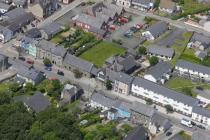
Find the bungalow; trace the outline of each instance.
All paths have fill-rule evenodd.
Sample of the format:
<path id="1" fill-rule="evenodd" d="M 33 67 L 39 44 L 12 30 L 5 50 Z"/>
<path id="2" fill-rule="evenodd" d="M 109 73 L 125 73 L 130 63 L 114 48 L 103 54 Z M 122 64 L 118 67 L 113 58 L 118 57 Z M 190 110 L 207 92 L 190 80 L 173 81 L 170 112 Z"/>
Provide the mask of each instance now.
<path id="1" fill-rule="evenodd" d="M 193 106 L 198 105 L 198 100 L 183 94 L 159 85 L 157 84 L 142 78 L 135 77 L 132 83 L 131 89 L 132 95 L 137 96 L 144 98 L 153 100 L 153 102 L 155 102 L 164 106 L 166 105 L 170 105 L 172 106 L 174 110 L 179 112 L 190 116 L 192 113 Z"/>
<path id="2" fill-rule="evenodd" d="M 165 12 L 171 14 L 175 12 L 177 10 L 176 3 L 171 0 L 160 0 L 159 9 L 160 11 Z"/>
<path id="3" fill-rule="evenodd" d="M 129 8 L 131 5 L 132 0 L 115 0 L 116 4 L 116 5 L 121 6 L 127 8 Z"/>
<path id="4" fill-rule="evenodd" d="M 193 106 L 192 115 L 191 117 L 192 119 L 193 120 L 200 123 L 210 126 L 210 111 L 204 108 L 195 106 L 194 108 Z"/>
<path id="5" fill-rule="evenodd" d="M 36 113 L 38 113 L 45 110 L 46 109 L 51 105 L 47 97 L 46 97 L 40 92 L 36 92 L 33 96 L 29 97 L 29 99 L 24 102 L 24 105 L 27 107 L 28 111 L 32 111 Z"/>
<path id="6" fill-rule="evenodd" d="M 54 22 L 53 22 L 49 24 L 48 24 L 43 27 L 42 27 L 41 31 L 42 35 L 43 38 L 47 40 L 50 40 L 53 36 L 62 31 L 62 30 L 61 26 Z"/>
<path id="7" fill-rule="evenodd" d="M 153 9 L 154 5 L 154 2 L 156 1 L 152 0 L 132 0 L 131 4 L 132 4 L 133 7 L 140 10 L 145 11 L 152 9 Z"/>
<path id="8" fill-rule="evenodd" d="M 191 38 L 188 44 L 187 45 L 188 48 L 194 48 L 194 49 L 203 51 L 209 48 L 210 46 L 210 37 L 208 36 L 204 36 L 206 35 L 200 34 L 195 32 Z"/>
<path id="9" fill-rule="evenodd" d="M 149 69 L 144 76 L 144 79 L 146 79 L 153 82 L 158 83 L 164 84 L 166 80 L 169 80 L 172 70 L 172 66 L 168 63 L 166 62 L 162 62 L 162 61 L 160 62 L 154 66 Z"/>
<path id="10" fill-rule="evenodd" d="M 144 32 L 143 31 L 142 36 L 146 37 L 148 41 L 149 40 L 154 40 L 160 36 L 165 32 L 168 30 L 168 25 L 167 23 L 163 21 L 160 21 L 151 26 Z"/>
<path id="11" fill-rule="evenodd" d="M 171 48 L 160 47 L 155 45 L 151 45 L 153 46 L 149 47 L 148 52 L 147 50 L 148 55 L 153 56 L 155 56 L 161 59 L 166 60 L 171 60 L 173 57 L 175 53 L 173 49 Z"/>
<path id="12" fill-rule="evenodd" d="M 209 67 L 196 64 L 183 60 L 178 60 L 176 65 L 175 67 L 175 71 L 174 71 L 175 73 L 185 77 L 188 78 L 192 79 L 196 79 L 208 82 L 210 82 L 210 69 Z"/>
<path id="13" fill-rule="evenodd" d="M 156 135 L 158 133 L 163 133 L 170 129 L 172 126 L 172 125 L 169 119 L 164 117 L 164 116 L 161 115 L 157 113 L 155 113 L 152 117 L 149 124 L 149 130 L 152 135 Z"/>
<path id="14" fill-rule="evenodd" d="M 93 64 L 80 58 L 79 58 L 68 53 L 67 54 L 64 59 L 63 64 L 65 68 L 72 71 L 74 70 L 78 70 L 80 71 L 87 76 L 91 76 L 91 71 L 94 66 Z"/>
<path id="15" fill-rule="evenodd" d="M 60 67 L 63 65 L 63 61 L 65 56 L 67 52 L 67 50 L 62 46 L 57 46 L 57 45 L 43 39 L 41 40 L 40 40 L 36 46 L 37 46 L 37 58 L 43 59 L 47 58 L 54 64 Z"/>

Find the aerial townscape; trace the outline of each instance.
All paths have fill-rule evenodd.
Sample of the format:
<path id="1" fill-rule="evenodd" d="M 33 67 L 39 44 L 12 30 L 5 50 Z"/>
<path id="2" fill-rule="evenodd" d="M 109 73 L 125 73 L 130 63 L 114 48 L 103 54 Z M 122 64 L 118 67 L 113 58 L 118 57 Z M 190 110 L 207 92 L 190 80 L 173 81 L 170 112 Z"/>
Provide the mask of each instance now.
<path id="1" fill-rule="evenodd" d="M 210 140 L 210 0 L 0 0 L 0 140 Z"/>

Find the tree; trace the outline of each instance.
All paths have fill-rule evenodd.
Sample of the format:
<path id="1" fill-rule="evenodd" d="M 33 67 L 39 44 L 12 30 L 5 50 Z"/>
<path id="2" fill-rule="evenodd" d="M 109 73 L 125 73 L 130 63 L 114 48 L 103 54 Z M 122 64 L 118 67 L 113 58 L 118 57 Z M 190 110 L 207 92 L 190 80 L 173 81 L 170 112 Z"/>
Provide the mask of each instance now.
<path id="1" fill-rule="evenodd" d="M 172 106 L 170 105 L 165 105 L 166 111 L 168 113 L 173 113 L 173 111 L 174 111 Z"/>
<path id="2" fill-rule="evenodd" d="M 73 69 L 74 77 L 78 79 L 82 77 L 83 73 L 81 72 L 77 69 L 75 69 L 74 71 Z"/>
<path id="3" fill-rule="evenodd" d="M 7 104 L 9 104 L 11 100 L 11 98 L 9 94 L 9 93 L 4 92 L 0 92 L 0 105 Z"/>
<path id="4" fill-rule="evenodd" d="M 182 89 L 182 93 L 183 91 L 186 95 L 190 96 L 194 96 L 193 95 L 191 88 L 187 87 L 185 87 Z"/>
<path id="5" fill-rule="evenodd" d="M 47 58 L 46 57 L 43 61 L 44 65 L 47 66 L 51 66 L 52 65 L 51 61 Z"/>
<path id="6" fill-rule="evenodd" d="M 30 82 L 26 83 L 25 87 L 24 87 L 26 92 L 33 91 L 37 90 L 36 89 L 34 85 Z"/>
<path id="7" fill-rule="evenodd" d="M 154 8 L 158 8 L 160 3 L 160 0 L 155 0 L 154 7 Z"/>
<path id="8" fill-rule="evenodd" d="M 142 46 L 140 46 L 138 50 L 139 54 L 144 55 L 145 55 L 147 51 L 146 47 Z"/>
<path id="9" fill-rule="evenodd" d="M 153 56 L 149 58 L 150 65 L 152 66 L 156 65 L 159 61 L 158 57 L 154 56 Z"/>
<path id="10" fill-rule="evenodd" d="M 203 65 L 210 67 L 210 57 L 208 56 L 204 57 L 204 58 L 202 62 Z"/>
<path id="11" fill-rule="evenodd" d="M 9 86 L 9 90 L 13 92 L 16 92 L 21 88 L 19 84 L 15 82 L 11 83 Z"/>
<path id="12" fill-rule="evenodd" d="M 107 90 L 111 90 L 112 88 L 112 82 L 109 80 L 107 80 L 106 83 L 106 88 Z"/>
<path id="13" fill-rule="evenodd" d="M 146 104 L 148 105 L 152 105 L 153 103 L 152 99 L 148 99 L 150 98 L 146 99 Z"/>

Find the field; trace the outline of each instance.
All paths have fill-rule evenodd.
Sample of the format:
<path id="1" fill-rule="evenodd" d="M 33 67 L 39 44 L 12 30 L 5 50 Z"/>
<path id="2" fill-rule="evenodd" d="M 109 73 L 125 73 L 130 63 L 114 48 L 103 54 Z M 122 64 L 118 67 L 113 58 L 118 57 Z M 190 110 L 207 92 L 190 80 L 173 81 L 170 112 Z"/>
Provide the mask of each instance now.
<path id="1" fill-rule="evenodd" d="M 195 50 L 194 49 L 190 49 L 186 48 L 182 55 L 181 54 L 180 59 L 182 59 L 193 63 L 200 64 L 201 64 L 201 60 L 195 56 Z"/>
<path id="2" fill-rule="evenodd" d="M 182 131 L 178 134 L 185 140 L 191 140 L 192 139 L 191 135 L 190 135 L 183 131 Z"/>
<path id="3" fill-rule="evenodd" d="M 102 67 L 106 59 L 112 56 L 117 55 L 123 55 L 125 53 L 125 49 L 118 47 L 117 44 L 116 44 L 109 42 L 102 42 L 100 43 L 88 50 L 82 54 L 81 53 L 80 58 L 82 58 L 93 63 L 94 64 L 98 67 Z"/>
<path id="4" fill-rule="evenodd" d="M 175 77 L 166 82 L 165 86 L 171 89 L 185 94 L 190 96 L 195 97 L 197 96 L 197 93 L 196 93 L 192 90 L 197 86 L 203 87 L 205 89 L 210 89 L 210 86 L 206 84 L 193 82 L 190 80 L 180 77 Z"/>

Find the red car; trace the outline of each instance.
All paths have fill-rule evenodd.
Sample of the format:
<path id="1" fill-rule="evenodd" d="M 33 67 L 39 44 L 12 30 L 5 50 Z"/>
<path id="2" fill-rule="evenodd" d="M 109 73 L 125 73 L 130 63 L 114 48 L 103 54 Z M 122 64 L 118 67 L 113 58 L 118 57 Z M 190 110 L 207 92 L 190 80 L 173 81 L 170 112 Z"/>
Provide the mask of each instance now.
<path id="1" fill-rule="evenodd" d="M 26 61 L 28 64 L 32 64 L 33 66 L 34 62 L 34 61 L 30 59 L 26 59 L 28 60 Z"/>

